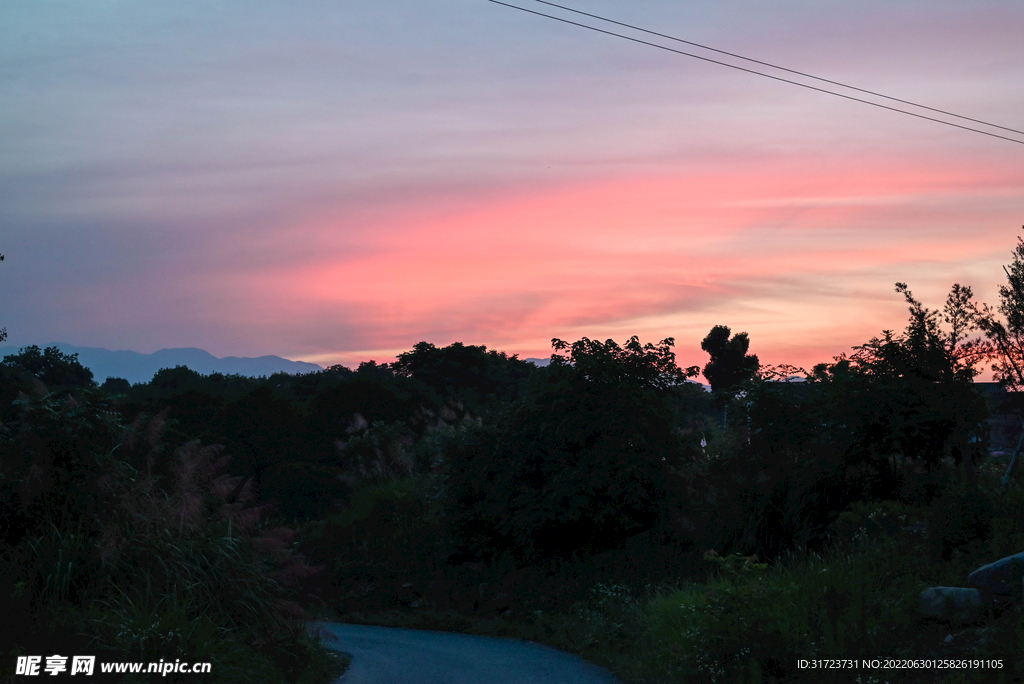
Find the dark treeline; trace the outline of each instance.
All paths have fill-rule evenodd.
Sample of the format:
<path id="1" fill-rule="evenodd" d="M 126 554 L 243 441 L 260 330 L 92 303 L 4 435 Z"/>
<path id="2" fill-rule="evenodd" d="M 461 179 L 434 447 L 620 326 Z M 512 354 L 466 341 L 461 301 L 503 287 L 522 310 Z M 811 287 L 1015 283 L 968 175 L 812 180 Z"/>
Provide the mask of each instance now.
<path id="1" fill-rule="evenodd" d="M 691 380 L 702 369 L 677 366 L 671 338 L 655 343 L 554 339 L 550 365 L 542 368 L 481 346 L 417 344 L 392 362 L 262 378 L 200 374 L 184 367 L 160 370 L 150 382 L 132 385 L 115 377 L 98 386 L 74 356 L 30 346 L 0 361 L 0 510 L 4 591 L 21 620 L 4 639 L 25 653 L 57 635 L 123 654 L 197 660 L 196 649 L 214 652 L 234 682 L 253 652 L 266 662 L 249 678 L 314 677 L 295 662 L 295 652 L 315 653 L 295 625 L 314 614 L 324 617 L 529 636 L 598 656 L 635 681 L 715 681 L 725 672 L 794 678 L 793 660 L 815 644 L 876 656 L 901 638 L 909 654 L 924 646 L 913 639 L 908 610 L 845 580 L 790 602 L 794 615 L 760 614 L 734 623 L 721 616 L 767 609 L 752 598 L 790 590 L 792 574 L 844 552 L 849 567 L 870 556 L 872 573 L 898 572 L 872 554 L 912 544 L 921 568 L 952 568 L 1024 543 L 1024 528 L 1003 514 L 990 455 L 990 403 L 974 384 L 982 362 L 993 361 L 1003 386 L 1019 387 L 1023 324 L 1024 241 L 1016 249 L 999 307 L 978 307 L 969 288 L 954 285 L 942 309 L 928 309 L 898 282 L 910 316 L 903 331 L 883 333 L 813 369 L 761 365 L 747 334 L 716 325 L 702 341 L 711 392 Z M 700 619 L 668 615 L 652 588 L 677 587 L 701 607 Z M 681 646 L 699 632 L 716 645 L 700 658 Z M 1015 395 L 1006 394 L 999 411 L 1019 414 Z M 180 575 L 204 590 L 177 595 Z M 799 635 L 773 625 L 782 619 L 802 624 Z M 627 664 L 638 657 L 650 667 L 636 672 Z"/>

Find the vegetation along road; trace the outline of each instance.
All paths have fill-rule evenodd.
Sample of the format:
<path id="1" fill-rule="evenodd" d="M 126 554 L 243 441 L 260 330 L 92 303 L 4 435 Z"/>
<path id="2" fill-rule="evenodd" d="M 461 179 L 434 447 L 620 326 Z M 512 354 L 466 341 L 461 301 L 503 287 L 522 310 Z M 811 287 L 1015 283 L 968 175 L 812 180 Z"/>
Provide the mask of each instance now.
<path id="1" fill-rule="evenodd" d="M 618 684 L 618 680 L 606 671 L 578 657 L 536 643 L 471 635 L 334 623 L 324 623 L 318 627 L 323 643 L 333 649 L 350 655 L 352 659 L 348 671 L 339 679 L 339 684 L 478 684 L 482 682 L 493 684 Z"/>

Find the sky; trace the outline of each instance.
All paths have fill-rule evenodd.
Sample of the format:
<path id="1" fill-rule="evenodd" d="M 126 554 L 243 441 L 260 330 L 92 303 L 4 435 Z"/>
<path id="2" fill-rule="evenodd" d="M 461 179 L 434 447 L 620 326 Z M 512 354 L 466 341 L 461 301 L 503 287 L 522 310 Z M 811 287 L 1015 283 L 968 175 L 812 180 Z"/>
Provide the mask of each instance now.
<path id="1" fill-rule="evenodd" d="M 928 306 L 939 308 L 953 282 L 972 286 L 979 301 L 992 303 L 1024 221 L 1024 146 L 738 71 L 479 0 L 328 2 L 319 0 L 146 3 L 10 0 L 0 7 L 0 254 L 0 321 L 13 345 L 60 343 L 148 352 L 170 347 L 200 347 L 218 356 L 275 355 L 327 365 L 389 360 L 418 342 L 479 344 L 526 358 L 550 356 L 552 339 L 674 340 L 680 365 L 704 365 L 700 341 L 715 324 L 747 332 L 762 363 L 812 366 L 907 322 L 906 306 L 893 287 L 901 280 Z M 677 1 L 570 0 L 574 8 L 804 72 L 1024 131 L 1024 5 L 1017 0 L 797 0 Z M 714 58 L 719 55 L 587 19 L 531 0 L 508 0 L 522 7 L 586 22 Z M 920 113 L 1024 140 L 1024 136 L 916 109 Z"/>

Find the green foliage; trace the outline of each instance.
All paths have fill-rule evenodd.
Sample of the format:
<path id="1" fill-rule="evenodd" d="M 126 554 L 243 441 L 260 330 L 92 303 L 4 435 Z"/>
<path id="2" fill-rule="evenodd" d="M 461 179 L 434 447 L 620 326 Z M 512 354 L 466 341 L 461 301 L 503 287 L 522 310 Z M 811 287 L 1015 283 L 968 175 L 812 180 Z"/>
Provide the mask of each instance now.
<path id="1" fill-rule="evenodd" d="M 91 396 L 95 404 L 77 401 L 66 395 L 47 394 L 37 399 L 24 398 L 16 402 L 17 420 L 0 433 L 0 536 L 5 544 L 14 545 L 23 537 L 50 526 L 62 529 L 72 521 L 97 514 L 99 505 L 95 498 L 87 495 L 86 485 L 109 460 L 108 455 L 118 443 L 121 428 L 114 415 L 106 411 L 102 398 Z"/>
<path id="2" fill-rule="evenodd" d="M 749 409 L 750 441 L 741 461 L 760 465 L 774 484 L 770 492 L 750 491 L 743 533 L 735 535 L 742 548 L 770 557 L 804 543 L 820 549 L 827 538 L 826 529 L 842 510 L 856 501 L 896 500 L 926 502 L 940 490 L 924 481 L 945 461 L 979 463 L 986 452 L 988 432 L 986 403 L 970 384 L 976 373 L 972 343 L 965 341 L 971 325 L 969 289 L 954 285 L 943 312 L 925 309 L 902 283 L 896 286 L 909 305 L 910 319 L 903 335 L 888 332 L 856 348 L 852 357 L 817 366 L 803 383 L 785 383 L 760 380 L 750 384 L 746 397 Z M 948 332 L 941 329 L 940 320 L 948 322 Z"/>
<path id="3" fill-rule="evenodd" d="M 309 432 L 322 440 L 317 446 L 332 461 L 335 455 L 334 441 L 346 435 L 355 415 L 359 413 L 368 423 L 408 421 L 425 406 L 439 409 L 443 404 L 436 394 L 410 378 L 396 376 L 387 364 L 363 363 L 357 371 L 340 370 L 308 375 L 296 380 L 296 388 L 309 419 Z"/>
<path id="4" fill-rule="evenodd" d="M 614 341 L 596 342 L 584 339 L 572 345 L 568 358 L 555 356 L 550 366 L 535 373 L 524 395 L 496 427 L 483 427 L 450 458 L 447 507 L 454 537 L 483 555 L 508 550 L 524 561 L 535 556 L 567 557 L 575 552 L 592 552 L 614 547 L 630 536 L 653 528 L 666 514 L 666 476 L 672 466 L 693 458 L 698 445 L 682 445 L 670 411 L 671 388 L 696 369 L 684 371 L 675 366 L 669 340 L 643 346 L 634 337 L 621 349 Z M 566 342 L 552 341 L 557 351 L 570 349 Z"/>
<path id="5" fill-rule="evenodd" d="M 100 389 L 109 395 L 126 395 L 131 389 L 131 385 L 126 379 L 117 377 L 108 377 L 100 387 Z"/>
<path id="6" fill-rule="evenodd" d="M 401 421 L 387 422 L 379 421 L 370 426 L 358 428 L 355 424 L 348 430 L 354 433 L 347 441 L 338 440 L 336 444 L 339 454 L 339 463 L 345 471 L 361 479 L 372 480 L 383 480 L 399 477 L 408 477 L 416 471 L 416 461 L 411 449 L 413 437 L 405 424 Z"/>
<path id="7" fill-rule="evenodd" d="M 162 368 L 155 373 L 149 384 L 154 390 L 175 391 L 183 391 L 187 389 L 196 389 L 204 383 L 202 374 L 183 365 L 179 365 L 172 368 Z"/>
<path id="8" fill-rule="evenodd" d="M 961 584 L 968 573 L 985 562 L 1019 551 L 1024 528 L 1020 512 L 1024 488 L 1014 483 L 1004 500 L 992 502 L 992 540 L 962 546 L 950 562 L 942 559 L 933 520 L 945 511 L 945 502 L 924 509 L 889 501 L 857 502 L 845 508 L 830 528 L 839 543 L 818 554 L 799 549 L 768 564 L 746 554 L 706 554 L 707 581 L 647 589 L 648 599 L 636 599 L 644 594 L 643 584 L 623 584 L 619 573 L 609 567 L 594 572 L 596 556 L 563 563 L 559 572 L 538 574 L 524 593 L 534 596 L 559 593 L 570 575 L 580 580 L 564 600 L 528 605 L 512 624 L 466 612 L 437 614 L 411 609 L 403 617 L 389 613 L 386 624 L 430 629 L 435 628 L 527 638 L 583 654 L 588 659 L 612 669 L 623 681 L 665 684 L 680 682 L 820 682 L 822 674 L 796 668 L 798 658 L 877 658 L 927 658 L 938 652 L 950 658 L 1001 658 L 1008 663 L 1007 682 L 1024 667 L 1019 613 L 1010 610 L 982 627 L 959 628 L 921 623 L 917 609 L 919 593 L 928 586 Z M 978 491 L 993 491 L 1000 473 L 980 469 Z M 621 549 L 622 557 L 638 563 L 651 550 Z M 494 582 L 496 564 L 478 571 L 476 582 Z M 988 681 L 989 672 L 952 681 Z M 949 490 L 967 492 L 966 485 L 954 484 Z M 823 681 L 848 681 L 841 676 Z M 952 633 L 953 645 L 944 640 Z"/>
<path id="9" fill-rule="evenodd" d="M 951 486 L 932 506 L 928 522 L 929 529 L 943 559 L 950 560 L 955 550 L 971 546 L 976 554 L 977 547 L 985 544 L 991 535 L 993 515 L 993 505 L 990 499 L 975 486 Z"/>
<path id="10" fill-rule="evenodd" d="M 756 553 L 767 559 L 774 559 L 789 550 L 799 547 L 821 550 L 828 543 L 826 530 L 838 509 L 844 507 L 846 502 L 858 496 L 855 486 L 838 478 L 835 474 L 813 464 L 801 464 L 784 473 L 768 480 L 771 487 L 767 492 L 758 489 L 737 492 L 742 501 L 745 494 L 744 516 L 740 526 L 730 535 L 725 537 L 727 546 L 749 553 Z"/>
<path id="11" fill-rule="evenodd" d="M 237 450 L 236 467 L 245 470 L 251 469 L 261 471 L 299 451 L 306 426 L 294 403 L 276 394 L 273 388 L 265 384 L 252 389 L 247 395 L 225 405 L 221 415 L 220 431 Z"/>
<path id="12" fill-rule="evenodd" d="M 954 284 L 944 309 L 944 319 L 951 322 L 951 330 L 945 334 L 938 325 L 941 312 L 924 308 L 902 283 L 897 283 L 897 291 L 904 295 L 910 307 L 910 321 L 904 334 L 898 337 L 887 331 L 857 348 L 847 368 L 839 369 L 839 363 L 829 369 L 833 377 L 838 372 L 848 372 L 854 401 L 848 403 L 858 413 L 865 427 L 855 446 L 862 456 L 887 457 L 895 454 L 934 465 L 945 457 L 952 457 L 958 464 L 965 456 L 975 461 L 983 454 L 988 432 L 985 422 L 987 411 L 984 400 L 970 385 L 977 374 L 972 344 L 963 340 L 972 327 L 968 308 L 971 290 Z"/>
<path id="13" fill-rule="evenodd" d="M 23 369 L 32 374 L 49 388 L 54 390 L 74 388 L 84 388 L 95 387 L 92 371 L 82 366 L 78 359 L 78 354 L 64 354 L 56 347 L 48 347 L 44 351 L 34 344 L 21 349 L 19 353 L 6 356 L 0 362 L 0 366 Z"/>
<path id="14" fill-rule="evenodd" d="M 643 607 L 653 646 L 645 672 L 650 681 L 687 681 L 702 682 L 747 681 L 754 670 L 767 681 L 784 681 L 799 674 L 794 667 L 798 658 L 867 656 L 879 649 L 896 658 L 900 652 L 891 635 L 911 630 L 915 617 L 907 604 L 919 589 L 920 570 L 904 549 L 892 543 L 864 547 L 854 553 L 796 557 L 766 569 L 750 558 L 735 557 L 733 571 L 723 570 L 705 584 L 693 584 L 655 597 Z M 711 563 L 727 569 L 729 560 L 711 556 Z"/>
<path id="15" fill-rule="evenodd" d="M 723 557 L 713 550 L 709 550 L 704 555 L 704 560 L 710 562 L 720 575 L 732 576 L 762 572 L 768 568 L 767 564 L 758 562 L 758 555 L 745 556 L 734 554 Z"/>
<path id="16" fill-rule="evenodd" d="M 599 582 L 592 587 L 585 599 L 574 603 L 567 611 L 538 616 L 545 634 L 545 641 L 565 650 L 573 652 L 602 652 L 609 653 L 622 650 L 624 646 L 630 645 L 636 634 L 644 627 L 639 602 L 633 598 L 630 588 L 623 584 L 610 584 Z"/>
<path id="17" fill-rule="evenodd" d="M 637 336 L 633 336 L 621 347 L 610 339 L 603 343 L 585 338 L 571 344 L 556 338 L 552 340 L 552 346 L 558 352 L 568 352 L 568 356 L 552 355 L 551 365 L 557 368 L 573 367 L 581 377 L 594 384 L 620 386 L 632 390 L 641 389 L 663 391 L 682 383 L 688 378 L 695 377 L 700 370 L 696 367 L 682 369 L 675 364 L 675 353 L 671 349 L 675 342 L 673 338 L 666 338 L 657 344 L 649 343 L 641 345 Z"/>
<path id="18" fill-rule="evenodd" d="M 20 401 L 19 419 L 0 436 L 0 519 L 7 525 L 0 553 L 0 594 L 8 598 L 0 640 L 24 652 L 44 652 L 56 642 L 78 652 L 93 652 L 108 660 L 184 659 L 212 661 L 215 681 L 292 681 L 308 676 L 306 663 L 289 662 L 285 649 L 303 649 L 294 619 L 296 608 L 280 589 L 313 570 L 287 548 L 288 530 L 256 531 L 260 510 L 251 505 L 251 492 L 223 472 L 226 462 L 217 448 L 187 442 L 168 459 L 161 416 L 125 429 L 96 392 L 84 393 L 90 402 L 52 395 Z"/>
<path id="19" fill-rule="evenodd" d="M 840 544 L 854 544 L 881 539 L 893 539 L 898 537 L 904 529 L 915 523 L 916 511 L 913 507 L 891 501 L 879 501 L 875 502 L 857 501 L 848 506 L 837 518 L 830 527 L 834 540 Z"/>
<path id="20" fill-rule="evenodd" d="M 259 488 L 260 500 L 272 506 L 275 516 L 290 522 L 318 518 L 328 513 L 335 506 L 349 502 L 352 491 L 351 484 L 343 478 L 343 471 L 338 467 L 300 460 L 279 462 L 270 466 L 261 473 Z"/>
<path id="21" fill-rule="evenodd" d="M 330 564 L 330 581 L 336 592 L 336 597 L 346 610 L 362 610 L 375 607 L 393 608 L 400 599 L 410 602 L 411 598 L 403 598 L 402 586 L 412 582 L 421 590 L 443 566 L 447 547 L 443 525 L 430 478 L 419 477 L 363 483 L 354 490 L 350 506 L 324 520 L 308 523 L 302 531 L 303 547 L 309 549 L 312 562 Z"/>
<path id="22" fill-rule="evenodd" d="M 160 370 L 149 383 L 139 383 L 114 396 L 119 410 L 126 415 L 167 413 L 169 430 L 224 444 L 234 454 L 233 468 L 251 480 L 265 502 L 276 502 L 279 515 L 288 520 L 323 514 L 333 505 L 344 503 L 354 482 L 368 477 L 378 479 L 423 472 L 439 463 L 430 439 L 421 439 L 426 432 L 443 428 L 467 415 L 460 398 L 442 402 L 438 390 L 411 376 L 396 375 L 390 365 L 367 362 L 354 371 L 337 365 L 322 372 L 293 376 L 281 373 L 262 380 L 214 373 L 206 377 L 185 367 Z M 471 361 L 484 359 L 483 381 L 493 384 L 500 371 L 531 365 L 477 348 L 454 346 L 437 351 L 448 360 L 451 351 L 470 371 Z M 411 352 L 399 367 L 436 375 L 437 369 Z"/>
<path id="23" fill-rule="evenodd" d="M 441 349 L 426 342 L 420 342 L 415 345 L 412 351 L 401 353 L 391 367 L 396 376 L 412 378 L 433 388 L 446 398 L 457 398 L 474 408 L 500 401 L 505 402 L 515 400 L 521 388 L 535 367 L 531 364 L 520 360 L 514 355 L 510 357 L 503 352 L 489 350 L 484 346 L 464 345 L 458 342 Z"/>

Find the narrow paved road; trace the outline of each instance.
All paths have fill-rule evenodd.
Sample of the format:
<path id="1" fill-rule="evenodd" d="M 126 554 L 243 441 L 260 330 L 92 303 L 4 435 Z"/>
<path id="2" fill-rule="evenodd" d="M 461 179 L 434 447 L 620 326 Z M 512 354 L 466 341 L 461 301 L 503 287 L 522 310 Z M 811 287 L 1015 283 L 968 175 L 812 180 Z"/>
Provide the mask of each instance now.
<path id="1" fill-rule="evenodd" d="M 310 628 L 319 632 L 325 645 L 352 657 L 350 668 L 336 684 L 622 684 L 608 672 L 575 656 L 536 643 L 460 634 L 334 623 L 321 623 Z"/>

